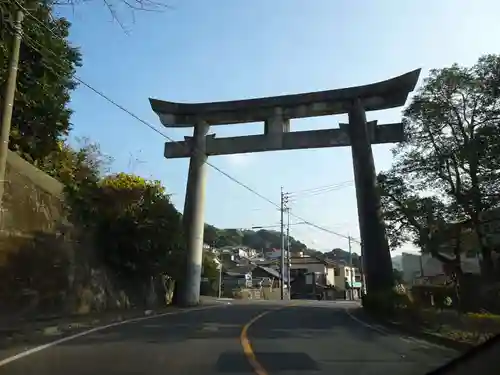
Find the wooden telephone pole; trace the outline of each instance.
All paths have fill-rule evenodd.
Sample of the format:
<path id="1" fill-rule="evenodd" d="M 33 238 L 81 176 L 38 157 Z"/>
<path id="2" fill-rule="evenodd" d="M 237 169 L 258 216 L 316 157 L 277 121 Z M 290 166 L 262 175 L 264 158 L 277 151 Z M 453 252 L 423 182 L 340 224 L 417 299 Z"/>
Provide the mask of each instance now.
<path id="1" fill-rule="evenodd" d="M 5 88 L 2 112 L 2 117 L 0 137 L 0 209 L 3 210 L 3 197 L 5 189 L 6 167 L 7 161 L 9 140 L 11 127 L 13 109 L 17 80 L 17 75 L 19 63 L 20 48 L 22 39 L 22 23 L 24 16 L 24 12 L 19 8 L 16 12 L 14 27 L 15 31 L 12 48 L 7 83 Z M 2 223 L 3 221 L 3 214 L 2 216 Z"/>

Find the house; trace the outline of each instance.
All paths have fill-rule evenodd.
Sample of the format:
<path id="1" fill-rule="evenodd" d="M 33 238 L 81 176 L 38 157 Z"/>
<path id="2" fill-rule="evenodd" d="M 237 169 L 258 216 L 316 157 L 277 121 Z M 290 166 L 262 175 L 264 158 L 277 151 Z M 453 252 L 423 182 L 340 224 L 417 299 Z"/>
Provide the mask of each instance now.
<path id="1" fill-rule="evenodd" d="M 321 280 L 321 275 L 314 272 L 299 273 L 291 282 L 291 299 L 323 299 L 324 294 L 325 286 L 320 284 Z"/>
<path id="2" fill-rule="evenodd" d="M 338 290 L 343 292 L 352 291 L 352 297 L 356 299 L 360 298 L 363 285 L 361 272 L 358 268 L 343 264 L 338 264 L 338 271 L 335 276 L 335 285 Z"/>
<path id="3" fill-rule="evenodd" d="M 325 259 L 321 259 L 316 257 L 304 255 L 303 253 L 297 253 L 291 255 L 290 262 L 290 272 L 291 278 L 297 277 L 298 275 L 312 273 L 318 274 L 320 279 L 320 284 L 327 286 L 336 286 L 335 279 L 336 276 L 340 276 L 339 267 L 334 263 Z"/>
<path id="4" fill-rule="evenodd" d="M 226 292 L 238 287 L 251 287 L 270 286 L 274 288 L 279 287 L 281 278 L 279 272 L 273 268 L 261 266 L 250 263 L 251 264 L 231 263 L 225 263 L 222 273 L 223 273 L 223 291 Z M 287 282 L 287 277 L 285 274 L 285 286 Z"/>
<path id="5" fill-rule="evenodd" d="M 252 283 L 254 287 L 265 287 L 278 288 L 280 287 L 281 279 L 280 272 L 275 269 L 267 267 L 261 266 L 255 266 L 252 272 Z M 285 274 L 284 280 L 285 284 L 285 289 L 287 284 L 287 275 Z"/>
<path id="6" fill-rule="evenodd" d="M 269 260 L 276 260 L 280 258 L 281 258 L 281 249 L 276 249 L 274 248 L 269 250 L 264 253 L 265 258 Z"/>
<path id="7" fill-rule="evenodd" d="M 419 254 L 403 253 L 401 259 L 403 278 L 404 282 L 411 285 L 417 282 L 417 280 L 423 277 L 432 278 L 445 275 L 442 262 L 428 254 L 419 255 Z M 475 252 L 466 252 L 461 258 L 461 266 L 464 273 L 476 274 L 480 274 L 480 256 Z"/>
<path id="8" fill-rule="evenodd" d="M 236 265 L 228 267 L 225 262 L 225 265 L 222 270 L 222 287 L 223 291 L 228 291 L 238 287 L 247 287 L 251 286 L 252 280 L 252 271 L 254 267 L 251 265 Z"/>
<path id="9" fill-rule="evenodd" d="M 246 258 L 250 259 L 256 256 L 257 254 L 256 250 L 247 247 L 233 246 L 227 246 L 217 249 L 221 257 L 225 259 L 241 259 Z"/>
<path id="10" fill-rule="evenodd" d="M 347 292 L 352 289 L 354 298 L 359 298 L 363 286 L 361 273 L 359 269 L 346 264 L 340 261 L 336 262 L 330 260 L 312 256 L 304 256 L 301 252 L 291 257 L 291 268 L 290 272 L 292 280 L 303 275 L 314 275 L 315 282 L 316 286 L 315 290 L 319 290 L 323 288 L 323 293 L 331 294 L 332 298 L 347 298 Z M 334 288 L 334 291 L 328 291 L 329 288 Z M 293 285 L 292 292 L 295 292 Z M 299 285 L 299 283 L 294 284 Z"/>
<path id="11" fill-rule="evenodd" d="M 280 265 L 280 259 L 274 259 L 268 260 L 270 259 L 256 258 L 252 258 L 254 259 L 249 259 L 253 264 L 257 265 L 271 268 L 278 269 Z"/>

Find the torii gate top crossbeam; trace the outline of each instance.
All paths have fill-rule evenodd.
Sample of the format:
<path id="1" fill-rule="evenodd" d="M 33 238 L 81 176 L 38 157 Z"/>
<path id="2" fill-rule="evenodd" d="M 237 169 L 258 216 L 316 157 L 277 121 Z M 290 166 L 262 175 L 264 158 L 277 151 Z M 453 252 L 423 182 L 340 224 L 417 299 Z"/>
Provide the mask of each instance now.
<path id="1" fill-rule="evenodd" d="M 405 104 L 408 94 L 413 91 L 420 75 L 420 68 L 397 77 L 380 82 L 367 85 L 332 90 L 262 98 L 221 102 L 195 103 L 191 104 L 170 102 L 154 99 L 150 99 L 150 103 L 153 110 L 160 118 L 163 125 L 169 127 L 191 127 L 200 121 L 204 121 L 210 125 L 236 124 L 241 123 L 265 121 L 277 115 L 287 119 L 332 115 L 346 113 L 354 99 L 360 99 L 363 108 L 367 111 L 388 109 L 401 106 Z"/>

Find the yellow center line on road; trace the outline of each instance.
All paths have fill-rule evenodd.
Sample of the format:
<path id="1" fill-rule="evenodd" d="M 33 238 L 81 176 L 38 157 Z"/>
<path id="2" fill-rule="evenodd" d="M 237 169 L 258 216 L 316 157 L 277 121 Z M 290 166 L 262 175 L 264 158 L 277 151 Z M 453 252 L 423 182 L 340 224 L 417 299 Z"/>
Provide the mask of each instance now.
<path id="1" fill-rule="evenodd" d="M 294 303 L 286 306 L 264 311 L 258 315 L 254 317 L 247 323 L 243 327 L 240 336 L 240 342 L 243 349 L 245 355 L 249 363 L 257 375 L 270 375 L 263 366 L 258 360 L 248 337 L 248 331 L 251 326 L 260 319 L 269 314 L 286 308 L 298 305 L 298 303 Z"/>

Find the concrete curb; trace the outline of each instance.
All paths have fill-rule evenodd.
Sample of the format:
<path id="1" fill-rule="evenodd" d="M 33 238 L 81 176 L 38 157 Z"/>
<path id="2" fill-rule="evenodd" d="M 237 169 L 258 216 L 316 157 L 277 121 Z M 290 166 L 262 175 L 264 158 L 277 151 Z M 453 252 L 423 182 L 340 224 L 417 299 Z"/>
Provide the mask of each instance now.
<path id="1" fill-rule="evenodd" d="M 112 312 L 104 312 L 100 315 L 96 314 L 73 316 L 54 316 L 49 319 L 43 319 L 24 322 L 20 327 L 10 327 L 6 329 L 0 330 L 0 348 L 3 348 L 20 343 L 26 343 L 36 339 L 47 338 L 52 338 L 56 336 L 62 336 L 82 330 L 89 329 L 99 325 L 112 323 L 130 319 L 159 314 L 178 309 L 173 306 L 155 310 L 127 310 Z"/>
<path id="2" fill-rule="evenodd" d="M 105 311 L 101 313 L 92 313 L 81 315 L 54 315 L 38 317 L 32 320 L 18 321 L 18 327 L 15 323 L 8 324 L 7 327 L 0 327 L 0 348 L 3 348 L 20 343 L 26 343 L 35 339 L 50 338 L 62 336 L 82 330 L 93 328 L 97 326 L 145 316 L 155 315 L 179 309 L 179 307 L 174 305 L 170 305 L 155 310 L 149 309 L 134 309 L 110 311 Z M 200 303 L 192 308 L 204 306 L 217 305 L 221 303 L 215 298 L 204 298 L 200 298 Z"/>
<path id="3" fill-rule="evenodd" d="M 469 343 L 460 341 L 456 341 L 443 336 L 438 335 L 423 331 L 419 331 L 393 322 L 387 321 L 382 321 L 381 324 L 391 329 L 402 332 L 415 337 L 426 340 L 430 342 L 450 348 L 461 352 L 469 350 L 476 345 Z"/>
<path id="4" fill-rule="evenodd" d="M 450 339 L 446 337 L 415 329 L 380 317 L 374 316 L 363 310 L 364 315 L 375 322 L 381 325 L 390 330 L 402 333 L 415 338 L 425 340 L 435 344 L 439 345 L 462 352 L 469 350 L 475 346 L 474 344 L 461 341 L 457 341 Z"/>

